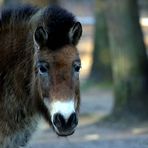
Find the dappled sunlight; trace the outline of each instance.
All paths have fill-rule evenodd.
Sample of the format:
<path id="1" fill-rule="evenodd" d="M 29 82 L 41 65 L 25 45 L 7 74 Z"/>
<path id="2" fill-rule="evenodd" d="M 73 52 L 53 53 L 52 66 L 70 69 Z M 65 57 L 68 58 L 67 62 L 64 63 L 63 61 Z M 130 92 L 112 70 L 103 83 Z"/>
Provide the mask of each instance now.
<path id="1" fill-rule="evenodd" d="M 141 25 L 144 27 L 148 27 L 148 18 L 146 17 L 142 17 L 140 20 Z"/>
<path id="2" fill-rule="evenodd" d="M 99 120 L 103 119 L 101 118 L 105 116 L 103 115 L 99 115 L 93 114 L 95 115 L 88 115 L 82 116 L 80 117 L 79 126 L 80 127 L 91 125 L 96 124 Z"/>
<path id="3" fill-rule="evenodd" d="M 136 127 L 138 128 L 133 128 L 132 131 L 133 134 L 136 135 L 144 134 L 148 134 L 148 127 Z"/>
<path id="4" fill-rule="evenodd" d="M 144 41 L 146 45 L 146 46 L 148 50 L 148 17 L 141 17 L 140 21 L 140 25 L 141 24 L 144 36 Z"/>
<path id="5" fill-rule="evenodd" d="M 100 139 L 100 135 L 98 134 L 90 134 L 88 135 L 87 135 L 83 138 L 87 141 L 91 141 L 98 140 Z"/>
<path id="6" fill-rule="evenodd" d="M 82 39 L 79 44 L 78 47 L 80 54 L 80 55 L 82 66 L 80 74 L 80 78 L 83 80 L 85 80 L 88 76 L 89 75 L 92 63 L 92 55 L 91 57 L 93 50 L 93 31 L 94 27 L 93 26 L 85 25 L 87 26 L 83 26 L 83 34 Z"/>
<path id="7" fill-rule="evenodd" d="M 37 144 L 41 144 L 49 142 L 51 143 L 48 145 L 51 145 L 56 142 L 58 141 L 59 146 L 61 143 L 62 145 L 66 143 L 69 145 L 78 143 L 80 144 L 84 142 L 92 142 L 90 143 L 97 142 L 103 142 L 108 141 L 116 142 L 130 140 L 139 139 L 143 138 L 143 135 L 146 138 L 148 138 L 147 132 L 148 134 L 148 128 L 145 127 L 145 124 L 140 125 L 138 124 L 134 126 L 131 125 L 133 124 L 127 125 L 125 123 L 124 128 L 116 123 L 116 127 L 113 123 L 101 124 L 99 126 L 98 122 L 102 120 L 98 119 L 93 119 L 91 116 L 89 119 L 89 116 L 87 120 L 94 120 L 88 124 L 81 124 L 81 120 L 85 120 L 84 121 L 86 120 L 83 118 L 80 119 L 80 125 L 77 129 L 74 135 L 65 138 L 59 137 L 54 133 L 53 133 L 52 129 L 50 129 L 48 128 L 41 131 L 37 134 L 36 135 L 35 139 L 32 140 L 31 145 Z"/>

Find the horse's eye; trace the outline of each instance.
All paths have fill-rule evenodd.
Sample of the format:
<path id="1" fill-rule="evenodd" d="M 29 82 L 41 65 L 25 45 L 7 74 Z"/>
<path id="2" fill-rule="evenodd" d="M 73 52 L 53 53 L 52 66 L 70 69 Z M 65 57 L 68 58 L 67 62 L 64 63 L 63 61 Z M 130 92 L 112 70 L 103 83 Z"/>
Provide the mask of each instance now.
<path id="1" fill-rule="evenodd" d="M 75 72 L 79 72 L 81 67 L 80 65 L 74 64 L 74 68 Z"/>
<path id="2" fill-rule="evenodd" d="M 38 68 L 40 73 L 43 74 L 48 73 L 48 68 L 47 64 L 39 64 Z"/>
<path id="3" fill-rule="evenodd" d="M 42 73 L 46 73 L 47 72 L 47 68 L 45 66 L 41 65 L 39 68 L 40 72 Z"/>

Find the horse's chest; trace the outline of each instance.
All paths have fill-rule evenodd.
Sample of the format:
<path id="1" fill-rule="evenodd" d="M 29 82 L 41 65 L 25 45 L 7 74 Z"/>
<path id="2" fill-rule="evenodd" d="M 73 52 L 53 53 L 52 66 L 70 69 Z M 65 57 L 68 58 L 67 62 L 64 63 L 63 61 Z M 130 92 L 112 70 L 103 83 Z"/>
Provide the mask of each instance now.
<path id="1" fill-rule="evenodd" d="M 1 148 L 19 148 L 25 146 L 29 140 L 33 132 L 34 132 L 37 125 L 37 121 L 34 119 L 31 120 L 31 121 L 27 123 L 27 122 L 22 125 L 23 127 L 24 125 L 24 128 L 17 131 L 15 133 L 8 136 L 3 139 L 3 142 L 1 142 L 0 147 Z"/>

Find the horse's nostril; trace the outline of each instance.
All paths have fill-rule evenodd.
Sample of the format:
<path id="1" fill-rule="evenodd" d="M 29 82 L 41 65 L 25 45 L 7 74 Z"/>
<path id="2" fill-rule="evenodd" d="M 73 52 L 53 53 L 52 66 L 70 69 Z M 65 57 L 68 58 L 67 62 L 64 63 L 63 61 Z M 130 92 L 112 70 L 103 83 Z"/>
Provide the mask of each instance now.
<path id="1" fill-rule="evenodd" d="M 77 126 L 78 122 L 77 116 L 76 113 L 72 113 L 67 122 L 67 127 L 74 128 Z"/>
<path id="2" fill-rule="evenodd" d="M 61 128 L 61 127 L 65 126 L 66 122 L 65 124 L 65 120 L 63 116 L 59 113 L 55 114 L 54 117 L 53 123 L 57 128 Z"/>

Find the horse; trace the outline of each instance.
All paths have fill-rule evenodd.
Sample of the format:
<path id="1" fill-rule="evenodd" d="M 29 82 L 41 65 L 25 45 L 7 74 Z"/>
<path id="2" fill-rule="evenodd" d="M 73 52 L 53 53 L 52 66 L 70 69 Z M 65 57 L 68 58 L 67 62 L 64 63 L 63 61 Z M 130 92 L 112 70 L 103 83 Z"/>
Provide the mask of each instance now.
<path id="1" fill-rule="evenodd" d="M 73 14 L 62 8 L 55 6 L 48 6 L 44 8 L 39 8 L 28 5 L 23 5 L 10 8 L 4 8 L 1 13 L 0 18 L 0 148 L 18 148 L 27 144 L 32 134 L 36 129 L 38 122 L 41 118 L 45 119 L 58 136 L 69 136 L 73 134 L 77 126 L 78 122 L 80 102 L 79 74 L 81 66 L 81 62 L 77 46 L 82 34 L 82 24 L 77 20 Z"/>

